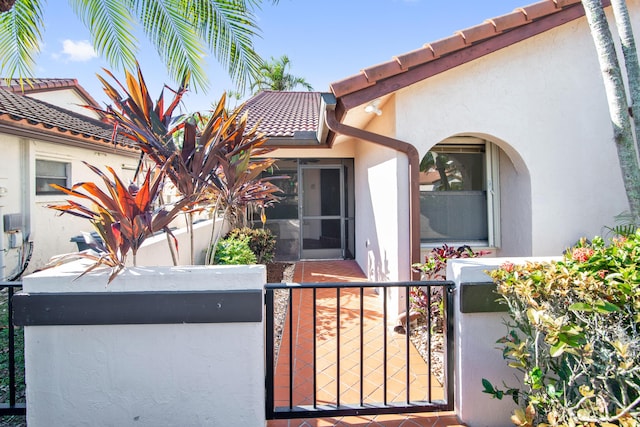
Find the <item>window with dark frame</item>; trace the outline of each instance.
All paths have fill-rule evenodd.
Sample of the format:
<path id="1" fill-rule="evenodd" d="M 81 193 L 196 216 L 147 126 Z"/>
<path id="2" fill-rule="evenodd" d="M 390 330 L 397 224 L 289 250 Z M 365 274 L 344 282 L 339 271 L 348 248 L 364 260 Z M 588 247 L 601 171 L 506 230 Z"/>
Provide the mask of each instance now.
<path id="1" fill-rule="evenodd" d="M 487 245 L 492 241 L 490 222 L 492 218 L 488 208 L 488 182 L 492 171 L 487 154 L 487 143 L 481 140 L 472 139 L 479 143 L 463 144 L 440 144 L 433 147 L 423 158 L 420 165 L 420 188 L 421 242 L 427 244 L 457 243 Z"/>
<path id="2" fill-rule="evenodd" d="M 61 186 L 68 187 L 70 179 L 70 170 L 71 164 L 67 162 L 62 162 L 38 159 L 37 158 L 35 171 L 36 179 L 36 195 L 44 195 L 63 194 L 62 192 L 50 186 L 50 184 L 56 184 Z"/>

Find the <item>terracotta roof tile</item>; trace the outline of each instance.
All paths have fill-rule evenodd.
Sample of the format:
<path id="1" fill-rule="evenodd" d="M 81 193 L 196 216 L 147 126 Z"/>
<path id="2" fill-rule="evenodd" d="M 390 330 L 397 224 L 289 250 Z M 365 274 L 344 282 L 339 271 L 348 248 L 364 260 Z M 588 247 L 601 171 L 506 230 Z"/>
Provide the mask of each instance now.
<path id="1" fill-rule="evenodd" d="M 492 23 L 484 22 L 484 23 L 462 30 L 458 32 L 464 39 L 466 44 L 471 44 L 477 41 L 485 39 L 493 36 L 497 34 L 495 27 Z"/>
<path id="2" fill-rule="evenodd" d="M 24 92 L 24 93 L 36 90 L 63 87 L 74 87 L 79 85 L 76 79 L 64 78 L 39 78 L 23 79 L 23 84 L 21 87 L 19 79 L 13 78 L 8 81 L 5 79 L 0 79 L 0 88 L 9 90 L 16 93 Z"/>
<path id="3" fill-rule="evenodd" d="M 364 74 L 361 73 L 338 81 L 330 84 L 331 88 L 335 96 L 340 96 L 343 94 L 350 93 L 354 91 L 359 90 L 365 87 L 375 84 L 375 82 L 369 82 Z"/>
<path id="4" fill-rule="evenodd" d="M 248 126 L 252 127 L 259 122 L 257 129 L 268 137 L 294 137 L 297 132 L 316 132 L 318 125 L 318 117 L 320 106 L 320 92 L 291 92 L 263 91 L 249 99 L 243 107 L 243 113 L 248 111 Z"/>
<path id="5" fill-rule="evenodd" d="M 581 0 L 554 0 L 554 2 L 558 8 L 563 8 L 567 6 L 573 5 L 581 2 Z"/>
<path id="6" fill-rule="evenodd" d="M 396 56 L 395 58 L 400 64 L 403 69 L 406 70 L 416 65 L 428 62 L 435 59 L 434 52 L 429 48 L 422 48 L 400 55 Z"/>
<path id="7" fill-rule="evenodd" d="M 0 115 L 6 115 L 14 121 L 27 123 L 31 125 L 40 125 L 46 129 L 55 129 L 60 132 L 72 135 L 78 135 L 101 144 L 112 144 L 112 126 L 57 106 L 4 89 L 0 91 Z M 120 138 L 119 145 L 127 145 L 124 140 Z"/>
<path id="8" fill-rule="evenodd" d="M 390 61 L 367 68 L 362 71 L 368 81 L 374 82 L 378 80 L 382 77 L 386 77 L 397 74 L 403 71 L 398 61 Z"/>
<path id="9" fill-rule="evenodd" d="M 466 44 L 464 38 L 459 34 L 455 34 L 455 35 L 430 43 L 424 47 L 430 47 L 433 51 L 435 56 L 438 57 L 446 54 L 463 48 Z"/>
<path id="10" fill-rule="evenodd" d="M 483 23 L 457 32 L 451 36 L 425 45 L 421 48 L 401 55 L 394 56 L 392 60 L 363 70 L 358 74 L 331 84 L 331 90 L 336 97 L 341 97 L 373 86 L 379 81 L 402 74 L 413 68 L 469 47 L 476 43 L 485 41 L 511 30 L 522 27 L 535 21 L 573 7 L 578 7 L 582 0 L 543 0 L 518 9 L 510 13 L 487 20 Z M 603 0 L 603 4 L 608 5 L 608 0 Z"/>
<path id="11" fill-rule="evenodd" d="M 0 89 L 4 89 L 16 93 L 22 93 L 27 94 L 33 92 L 43 92 L 61 89 L 75 89 L 86 99 L 87 103 L 97 107 L 101 105 L 78 83 L 77 79 L 67 78 L 39 78 L 23 79 L 23 83 L 21 87 L 20 80 L 15 78 L 8 80 L 0 77 Z"/>
<path id="12" fill-rule="evenodd" d="M 558 9 L 557 5 L 553 2 L 549 2 L 547 1 L 533 4 L 519 9 L 525 13 L 527 20 L 531 21 L 550 14 L 555 13 Z"/>
<path id="13" fill-rule="evenodd" d="M 493 18 L 488 21 L 491 22 L 496 26 L 496 32 L 503 32 L 523 25 L 528 22 L 525 14 L 521 10 L 517 10 L 508 14 Z"/>

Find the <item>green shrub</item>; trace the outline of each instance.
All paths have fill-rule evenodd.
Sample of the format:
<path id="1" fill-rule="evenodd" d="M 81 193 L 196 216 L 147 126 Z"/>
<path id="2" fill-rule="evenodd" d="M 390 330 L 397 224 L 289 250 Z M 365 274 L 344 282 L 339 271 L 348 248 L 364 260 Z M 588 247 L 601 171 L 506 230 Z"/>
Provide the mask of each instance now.
<path id="1" fill-rule="evenodd" d="M 256 264 L 256 255 L 250 250 L 248 238 L 236 238 L 230 237 L 220 240 L 217 244 L 214 260 L 214 264 L 239 265 L 252 264 Z"/>
<path id="2" fill-rule="evenodd" d="M 247 238 L 250 249 L 256 255 L 256 264 L 265 264 L 271 262 L 274 256 L 276 241 L 275 237 L 269 229 L 254 229 L 246 227 L 242 228 L 236 228 L 232 230 L 227 234 L 226 238 L 233 238 L 240 239 Z"/>
<path id="3" fill-rule="evenodd" d="M 503 390 L 483 379 L 484 391 L 498 398 L 510 394 L 521 407 L 512 417 L 514 424 L 521 426 L 637 426 L 640 413 L 640 275 L 640 230 L 626 238 L 615 239 L 608 245 L 599 237 L 594 238 L 593 243 L 582 241 L 575 247 L 567 251 L 562 261 L 549 263 L 530 263 L 523 265 L 505 264 L 491 274 L 504 301 L 509 305 L 511 316 L 508 335 L 499 341 L 508 365 L 524 373 L 524 384 Z"/>

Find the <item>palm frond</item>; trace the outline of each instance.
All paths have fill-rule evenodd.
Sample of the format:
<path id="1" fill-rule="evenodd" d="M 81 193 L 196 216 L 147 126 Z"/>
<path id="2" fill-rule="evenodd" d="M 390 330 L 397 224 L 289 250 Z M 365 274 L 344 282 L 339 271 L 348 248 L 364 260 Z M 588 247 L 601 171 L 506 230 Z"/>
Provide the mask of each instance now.
<path id="1" fill-rule="evenodd" d="M 636 224 L 633 214 L 629 211 L 624 211 L 614 217 L 616 225 L 612 227 L 606 226 L 604 227 L 610 235 L 621 237 L 628 237 L 635 234 L 640 228 L 640 224 Z"/>
<path id="2" fill-rule="evenodd" d="M 257 36 L 259 31 L 253 10 L 258 7 L 259 2 L 252 0 L 236 0 L 232 1 L 214 0 L 195 0 L 185 3 L 188 8 L 185 12 L 220 64 L 227 69 L 230 76 L 236 83 L 239 88 L 245 88 L 249 82 L 259 76 L 259 69 L 263 62 L 259 55 L 254 50 L 252 39 Z"/>
<path id="3" fill-rule="evenodd" d="M 190 17 L 185 18 L 185 10 L 187 2 L 176 0 L 132 0 L 135 4 L 134 12 L 137 16 L 143 30 L 156 49 L 158 53 L 167 66 L 168 74 L 176 81 L 181 81 L 187 74 L 193 77 L 195 88 L 206 88 L 208 84 L 206 73 L 202 66 L 202 60 L 206 50 L 201 37 Z"/>
<path id="4" fill-rule="evenodd" d="M 117 68 L 133 68 L 139 44 L 133 33 L 135 23 L 131 11 L 133 6 L 131 0 L 69 0 L 75 13 L 91 33 L 93 45 L 97 52 L 106 58 L 111 65 Z"/>
<path id="5" fill-rule="evenodd" d="M 259 77 L 251 84 L 251 89 L 254 93 L 261 90 L 287 91 L 295 89 L 297 86 L 301 86 L 310 91 L 314 89 L 304 78 L 295 76 L 287 72 L 287 69 L 291 63 L 287 55 L 283 55 L 278 60 L 271 56 L 271 60 L 262 64 L 259 69 Z"/>
<path id="6" fill-rule="evenodd" d="M 43 17 L 40 0 L 18 0 L 9 11 L 0 14 L 0 64 L 0 71 L 6 79 L 10 79 L 18 75 L 21 87 L 25 81 L 24 77 L 31 77 L 35 64 L 35 58 L 39 52 L 39 47 L 42 40 L 42 32 L 44 28 Z"/>

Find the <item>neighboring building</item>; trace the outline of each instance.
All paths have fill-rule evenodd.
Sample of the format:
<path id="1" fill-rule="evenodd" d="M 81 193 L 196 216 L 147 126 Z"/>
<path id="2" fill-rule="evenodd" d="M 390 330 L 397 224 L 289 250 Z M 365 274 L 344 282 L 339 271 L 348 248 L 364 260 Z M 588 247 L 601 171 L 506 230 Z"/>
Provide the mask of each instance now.
<path id="1" fill-rule="evenodd" d="M 280 159 L 276 173 L 289 175 L 283 203 L 267 211 L 268 225 L 279 234 L 279 256 L 290 259 L 355 258 L 370 280 L 409 280 L 411 263 L 420 261 L 430 248 L 444 244 L 490 248 L 497 256 L 536 256 L 557 255 L 581 237 L 603 233 L 603 226 L 614 224 L 614 216 L 628 209 L 614 142 L 602 80 L 591 35 L 579 0 L 545 0 L 493 19 L 380 64 L 331 85 L 331 94 L 264 92 L 249 100 L 245 108 L 277 149 L 270 156 Z M 640 0 L 629 0 L 628 5 L 636 34 L 640 34 Z"/>
<path id="2" fill-rule="evenodd" d="M 68 186 L 76 182 L 93 180 L 97 178 L 81 161 L 85 161 L 101 168 L 107 164 L 125 179 L 132 178 L 140 153 L 129 146 L 112 143 L 112 127 L 97 120 L 98 116 L 88 110 L 78 107 L 77 111 L 69 111 L 76 105 L 89 104 L 98 105 L 73 79 L 36 79 L 33 85 L 41 91 L 25 91 L 24 95 L 12 85 L 0 89 L 0 150 L 3 154 L 3 165 L 0 169 L 0 215 L 4 231 L 0 236 L 0 251 L 5 250 L 0 260 L 0 280 L 9 277 L 19 270 L 29 246 L 28 239 L 33 241 L 33 253 L 27 272 L 43 267 L 52 255 L 76 251 L 76 244 L 69 240 L 83 231 L 93 231 L 86 221 L 71 215 L 58 216 L 45 206 L 65 200 L 64 195 L 56 193 L 48 184 L 56 183 Z M 47 102 L 59 102 L 59 107 Z"/>
<path id="3" fill-rule="evenodd" d="M 12 79 L 8 81 L 4 79 L 0 79 L 0 89 L 7 90 L 18 94 L 22 94 L 34 99 L 40 100 L 77 113 L 96 119 L 100 119 L 101 115 L 95 111 L 84 107 L 87 105 L 98 108 L 100 108 L 99 103 L 78 83 L 77 79 L 53 78 L 31 78 L 33 79 L 23 81 L 21 86 L 19 79 Z"/>

